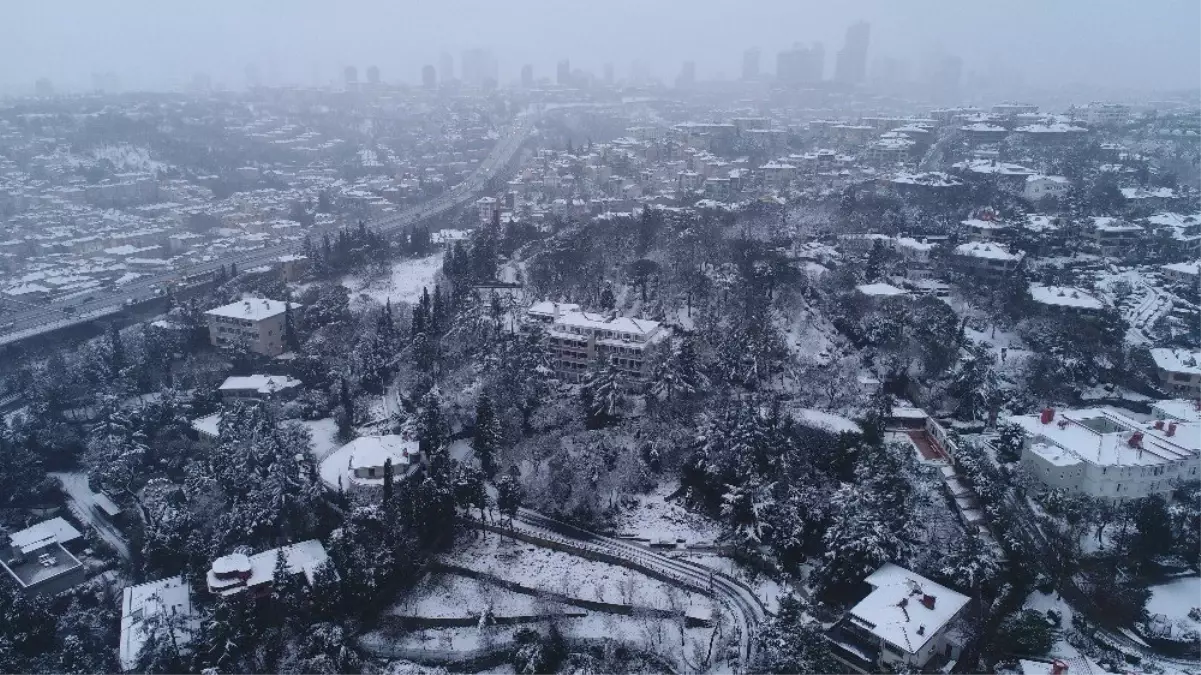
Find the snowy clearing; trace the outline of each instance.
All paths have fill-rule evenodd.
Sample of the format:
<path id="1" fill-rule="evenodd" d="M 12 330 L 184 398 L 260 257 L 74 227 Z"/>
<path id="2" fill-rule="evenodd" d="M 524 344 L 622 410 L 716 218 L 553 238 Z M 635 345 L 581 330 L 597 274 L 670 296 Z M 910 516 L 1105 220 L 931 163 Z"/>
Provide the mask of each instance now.
<path id="1" fill-rule="evenodd" d="M 616 530 L 622 537 L 629 536 L 654 542 L 664 541 L 675 542 L 682 540 L 690 545 L 715 543 L 720 534 L 720 527 L 716 522 L 691 512 L 676 502 L 667 501 L 667 497 L 678 489 L 678 484 L 666 483 L 659 486 L 649 494 L 634 497 L 637 503 L 625 506 L 615 519 Z"/>
<path id="2" fill-rule="evenodd" d="M 859 424 L 848 418 L 832 413 L 809 408 L 792 409 L 792 414 L 795 420 L 804 425 L 829 431 L 835 433 L 847 432 L 860 434 L 864 431 Z"/>
<path id="3" fill-rule="evenodd" d="M 378 280 L 367 282 L 356 276 L 347 276 L 342 279 L 341 284 L 351 292 L 352 297 L 360 294 L 368 296 L 382 304 L 389 300 L 393 302 L 415 303 L 421 298 L 423 288 L 433 289 L 435 277 L 441 267 L 443 260 L 443 254 L 439 253 L 423 258 L 398 261 L 392 265 L 389 276 Z"/>
<path id="4" fill-rule="evenodd" d="M 327 457 L 340 445 L 336 440 L 337 424 L 333 417 L 316 420 L 304 421 L 300 424 L 309 430 L 312 441 L 310 453 L 319 462 Z"/>
<path id="5" fill-rule="evenodd" d="M 449 574 L 430 574 L 425 576 L 409 594 L 386 611 L 387 615 L 407 617 L 438 618 L 462 618 L 477 617 L 489 610 L 491 615 L 500 617 L 513 616 L 528 616 L 551 613 L 562 613 L 566 608 L 559 604 L 516 592 L 472 578 Z"/>
<path id="6" fill-rule="evenodd" d="M 1196 627 L 1201 629 L 1201 623 L 1188 617 L 1189 610 L 1196 607 L 1201 607 L 1201 576 L 1176 578 L 1168 582 L 1149 587 L 1152 593 L 1146 607 L 1148 615 L 1162 614 L 1166 616 L 1168 620 L 1174 623 L 1182 619 L 1190 622 Z"/>

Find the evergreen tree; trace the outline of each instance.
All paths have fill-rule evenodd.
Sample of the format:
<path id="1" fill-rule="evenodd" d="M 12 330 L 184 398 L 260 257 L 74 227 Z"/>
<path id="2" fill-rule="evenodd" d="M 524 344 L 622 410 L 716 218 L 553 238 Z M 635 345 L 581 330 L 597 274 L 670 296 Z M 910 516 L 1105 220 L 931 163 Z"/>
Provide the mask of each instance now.
<path id="1" fill-rule="evenodd" d="M 689 397 L 708 385 L 708 380 L 700 370 L 691 337 L 685 337 L 674 343 L 671 352 L 656 364 L 652 376 L 651 393 L 657 397 L 670 401 L 676 396 Z"/>
<path id="2" fill-rule="evenodd" d="M 120 377 L 127 364 L 123 342 L 119 331 L 116 324 L 110 324 L 108 329 L 109 357 L 109 367 L 110 377 L 113 381 Z"/>
<path id="3" fill-rule="evenodd" d="M 386 507 L 392 504 L 394 476 L 394 465 L 390 456 L 385 461 L 383 469 L 383 502 Z"/>
<path id="4" fill-rule="evenodd" d="M 498 449 L 500 432 L 499 425 L 490 397 L 485 393 L 481 393 L 477 402 L 473 449 L 485 476 L 490 479 L 496 474 L 496 453 Z"/>
<path id="5" fill-rule="evenodd" d="M 450 434 L 442 409 L 443 404 L 440 392 L 435 385 L 424 395 L 419 403 L 416 430 L 421 454 L 429 463 L 434 473 L 438 474 L 445 470 L 449 461 L 447 450 Z"/>
<path id="6" fill-rule="evenodd" d="M 599 360 L 594 364 L 588 380 L 584 385 L 581 394 L 585 396 L 586 414 L 593 423 L 593 428 L 604 427 L 618 417 L 625 407 L 625 398 L 622 387 L 624 377 L 613 358 Z"/>
<path id="7" fill-rule="evenodd" d="M 600 294 L 599 305 L 603 310 L 609 311 L 614 309 L 616 304 L 616 300 L 611 283 L 605 282 Z"/>
<path id="8" fill-rule="evenodd" d="M 523 504 L 524 496 L 520 483 L 520 478 L 516 466 L 510 466 L 509 470 L 497 482 L 497 510 L 509 519 L 510 525 Z"/>
<path id="9" fill-rule="evenodd" d="M 230 272 L 229 274 L 231 279 L 236 278 L 238 274 L 237 267 L 236 263 L 230 263 Z"/>
<path id="10" fill-rule="evenodd" d="M 295 318 L 292 305 L 290 293 L 285 296 L 284 342 L 285 346 L 289 351 L 297 352 L 301 349 L 295 323 Z"/>

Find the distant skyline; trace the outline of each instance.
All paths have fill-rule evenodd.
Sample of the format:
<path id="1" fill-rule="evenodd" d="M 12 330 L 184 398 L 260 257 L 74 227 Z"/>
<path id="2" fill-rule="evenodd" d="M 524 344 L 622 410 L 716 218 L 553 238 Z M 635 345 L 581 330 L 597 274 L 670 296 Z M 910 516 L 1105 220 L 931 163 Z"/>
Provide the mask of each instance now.
<path id="1" fill-rule="evenodd" d="M 842 48 L 848 27 L 860 19 L 872 25 L 867 70 L 882 58 L 908 61 L 910 73 L 933 51 L 962 57 L 965 75 L 988 72 L 1040 87 L 1060 83 L 1139 89 L 1197 88 L 1201 78 L 1201 3 L 1191 0 L 1158 0 L 1152 3 L 1098 3 L 1076 0 L 957 3 L 925 0 L 822 3 L 793 0 L 762 0 L 748 4 L 698 0 L 658 3 L 623 0 L 595 3 L 518 0 L 504 4 L 475 0 L 428 3 L 352 0 L 331 4 L 314 0 L 214 0 L 201 4 L 128 0 L 100 4 L 89 0 L 14 1 L 5 6 L 6 38 L 0 45 L 0 89 L 31 92 L 37 79 L 47 77 L 59 91 L 91 89 L 94 73 L 114 73 L 124 89 L 179 89 L 201 72 L 227 87 L 244 87 L 249 71 L 266 84 L 339 82 L 347 65 L 362 73 L 374 64 L 382 81 L 420 84 L 423 65 L 439 65 L 442 52 L 453 54 L 457 72 L 462 51 L 481 47 L 495 54 L 501 84 L 518 80 L 523 64 L 532 64 L 535 78 L 554 78 L 559 59 L 599 75 L 605 63 L 614 63 L 622 79 L 636 60 L 669 85 L 686 61 L 695 62 L 697 80 L 740 78 L 743 52 L 759 48 L 765 73 L 774 72 L 775 55 L 797 43 L 823 42 L 829 55 Z M 827 59 L 826 78 L 833 77 L 831 59 Z"/>

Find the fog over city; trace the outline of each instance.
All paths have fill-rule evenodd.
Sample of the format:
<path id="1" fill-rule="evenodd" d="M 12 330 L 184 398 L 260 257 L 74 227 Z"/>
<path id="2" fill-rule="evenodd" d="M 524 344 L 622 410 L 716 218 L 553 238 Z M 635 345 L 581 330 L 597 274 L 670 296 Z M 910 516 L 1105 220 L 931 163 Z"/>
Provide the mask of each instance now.
<path id="1" fill-rule="evenodd" d="M 92 72 L 114 72 L 128 90 L 180 89 L 198 72 L 229 89 L 246 86 L 245 68 L 252 63 L 264 84 L 320 84 L 338 80 L 345 65 L 378 66 L 386 82 L 418 82 L 422 65 L 436 63 L 441 52 L 450 52 L 457 63 L 462 50 L 485 47 L 497 57 L 501 83 L 517 79 L 522 64 L 533 64 L 537 76 L 551 75 L 559 58 L 598 74 L 605 63 L 615 63 L 618 78 L 627 78 L 632 62 L 641 61 L 655 76 L 670 81 L 685 60 L 696 61 L 698 79 L 737 78 L 740 52 L 758 46 L 767 61 L 794 43 L 824 43 L 829 71 L 848 25 L 860 19 L 871 23 L 870 72 L 884 57 L 904 60 L 915 77 L 924 58 L 943 53 L 961 56 L 968 78 L 1014 87 L 1086 84 L 1114 89 L 1174 89 L 1196 87 L 1201 79 L 1199 32 L 1201 4 L 1188 0 L 1144 2 L 1093 2 L 1089 0 L 986 2 L 950 2 L 945 0 L 824 2 L 801 0 L 649 2 L 634 0 L 591 2 L 452 0 L 445 2 L 279 0 L 178 3 L 143 0 L 103 3 L 82 0 L 56 0 L 48 2 L 13 2 L 6 5 L 5 36 L 0 45 L 0 84 L 9 92 L 31 90 L 35 79 L 45 77 L 64 90 L 87 90 Z"/>
<path id="2" fill-rule="evenodd" d="M 472 675 L 790 675 L 794 674 L 1201 675 L 1201 1 L 833 0 L 7 0 L 0 38 L 0 673 Z"/>

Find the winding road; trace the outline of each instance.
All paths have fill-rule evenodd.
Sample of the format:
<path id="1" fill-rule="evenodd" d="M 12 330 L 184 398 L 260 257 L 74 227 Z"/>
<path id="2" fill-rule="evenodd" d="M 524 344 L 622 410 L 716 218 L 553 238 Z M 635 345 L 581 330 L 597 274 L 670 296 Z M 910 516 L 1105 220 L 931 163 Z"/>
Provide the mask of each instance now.
<path id="1" fill-rule="evenodd" d="M 760 624 L 768 618 L 768 612 L 754 591 L 741 582 L 725 574 L 692 562 L 675 559 L 636 544 L 600 535 L 553 519 L 533 510 L 521 508 L 515 519 L 514 528 L 520 528 L 528 533 L 554 540 L 568 547 L 601 552 L 622 560 L 630 567 L 670 580 L 676 585 L 716 598 L 728 607 L 738 624 L 740 661 L 744 672 L 753 657 L 754 637 Z"/>

